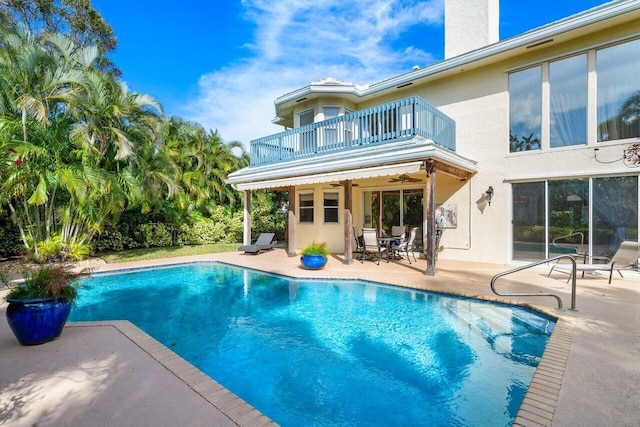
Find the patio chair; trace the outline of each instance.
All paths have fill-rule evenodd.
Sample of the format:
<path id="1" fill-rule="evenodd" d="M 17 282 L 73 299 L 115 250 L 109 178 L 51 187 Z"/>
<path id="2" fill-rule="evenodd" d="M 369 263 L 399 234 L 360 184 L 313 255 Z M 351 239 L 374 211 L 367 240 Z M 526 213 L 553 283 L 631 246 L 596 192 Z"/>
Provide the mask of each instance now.
<path id="1" fill-rule="evenodd" d="M 353 230 L 353 234 L 356 245 L 356 249 L 355 252 L 358 253 L 363 253 L 364 251 L 364 240 L 362 235 L 358 235 L 357 230 L 357 229 L 354 225 Z"/>
<path id="2" fill-rule="evenodd" d="M 407 259 L 411 265 L 411 262 L 409 256 L 409 249 L 413 255 L 415 261 L 417 262 L 414 251 L 413 252 L 414 247 L 414 243 L 416 236 L 418 227 L 412 227 L 409 233 L 409 240 L 403 241 L 398 244 L 392 246 L 392 250 L 394 254 L 399 254 L 403 252 L 406 254 Z"/>
<path id="3" fill-rule="evenodd" d="M 391 232 L 391 236 L 394 237 L 398 237 L 398 241 L 396 242 L 399 244 L 404 242 L 406 237 L 406 226 L 392 226 Z"/>
<path id="4" fill-rule="evenodd" d="M 273 240 L 275 233 L 261 233 L 256 241 L 253 245 L 247 245 L 239 247 L 237 251 L 244 251 L 244 254 L 258 254 L 264 250 L 272 250 L 277 241 Z"/>
<path id="5" fill-rule="evenodd" d="M 366 256 L 373 255 L 377 252 L 377 264 L 379 265 L 382 253 L 387 249 L 379 245 L 377 233 L 376 229 L 372 228 L 362 228 L 363 233 L 362 235 L 364 243 L 361 259 L 361 264 Z"/>
<path id="6" fill-rule="evenodd" d="M 576 264 L 576 272 L 582 271 L 582 278 L 586 272 L 609 272 L 609 285 L 611 282 L 614 269 L 623 278 L 621 270 L 627 270 L 637 265 L 640 254 L 640 243 L 632 241 L 623 241 L 610 260 L 603 264 Z M 572 269 L 572 264 L 554 264 L 548 274 L 548 278 L 554 270 L 569 274 L 571 279 Z"/>

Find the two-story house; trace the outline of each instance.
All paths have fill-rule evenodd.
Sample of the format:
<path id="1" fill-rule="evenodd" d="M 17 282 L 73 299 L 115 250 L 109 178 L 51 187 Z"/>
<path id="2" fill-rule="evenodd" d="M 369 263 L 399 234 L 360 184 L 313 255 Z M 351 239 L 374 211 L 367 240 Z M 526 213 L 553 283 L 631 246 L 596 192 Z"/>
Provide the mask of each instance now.
<path id="1" fill-rule="evenodd" d="M 544 259 L 562 251 L 580 251 L 602 256 L 616 249 L 622 239 L 637 240 L 640 160 L 640 0 L 617 0 L 504 40 L 498 41 L 498 0 L 445 0 L 445 60 L 366 86 L 326 78 L 275 99 L 276 122 L 289 130 L 250 142 L 251 166 L 229 175 L 227 182 L 245 192 L 245 244 L 251 239 L 249 195 L 255 189 L 285 190 L 289 193 L 288 252 L 290 256 L 313 240 L 326 241 L 333 252 L 345 254 L 344 263 L 352 262 L 354 228 L 371 227 L 388 232 L 395 224 L 419 227 L 427 274 L 434 274 L 436 255 L 441 258 L 498 263 Z M 445 227 L 439 243 L 436 238 L 438 224 Z"/>

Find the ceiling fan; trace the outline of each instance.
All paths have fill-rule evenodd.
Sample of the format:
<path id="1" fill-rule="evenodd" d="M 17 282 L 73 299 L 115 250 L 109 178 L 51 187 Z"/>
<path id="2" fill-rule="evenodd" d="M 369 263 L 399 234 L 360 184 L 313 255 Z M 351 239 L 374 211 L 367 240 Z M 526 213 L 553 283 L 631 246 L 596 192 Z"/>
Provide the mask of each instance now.
<path id="1" fill-rule="evenodd" d="M 345 185 L 345 181 L 340 181 L 337 183 L 331 183 L 331 186 L 336 187 L 344 186 Z M 358 187 L 359 185 L 360 184 L 352 183 L 352 187 Z"/>
<path id="2" fill-rule="evenodd" d="M 422 182 L 422 180 L 418 178 L 413 178 L 406 174 L 402 174 L 395 178 L 390 179 L 389 182 L 400 182 L 404 184 L 404 183 L 409 182 Z"/>

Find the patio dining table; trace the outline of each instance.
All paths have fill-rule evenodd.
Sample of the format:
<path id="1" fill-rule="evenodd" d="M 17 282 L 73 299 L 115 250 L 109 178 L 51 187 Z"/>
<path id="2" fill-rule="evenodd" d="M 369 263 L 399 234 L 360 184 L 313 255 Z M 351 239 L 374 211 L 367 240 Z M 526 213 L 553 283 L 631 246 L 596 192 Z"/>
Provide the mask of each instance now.
<path id="1" fill-rule="evenodd" d="M 392 255 L 391 252 L 392 243 L 395 242 L 400 241 L 401 237 L 397 236 L 384 236 L 382 237 L 378 237 L 378 241 L 379 245 L 386 248 L 386 257 L 388 263 Z"/>

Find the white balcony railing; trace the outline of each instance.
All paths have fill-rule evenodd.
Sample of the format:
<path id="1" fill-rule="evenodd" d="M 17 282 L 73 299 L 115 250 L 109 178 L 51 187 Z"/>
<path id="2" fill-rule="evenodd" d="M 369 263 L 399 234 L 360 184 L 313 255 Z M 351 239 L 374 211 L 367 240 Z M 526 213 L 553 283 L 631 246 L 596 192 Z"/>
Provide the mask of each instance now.
<path id="1" fill-rule="evenodd" d="M 409 139 L 417 135 L 430 139 L 442 147 L 455 151 L 455 121 L 418 97 L 410 97 L 305 126 L 251 141 L 250 147 L 251 165 L 260 165 L 273 164 L 297 158 L 317 156 L 331 152 L 351 150 L 363 147 Z"/>

